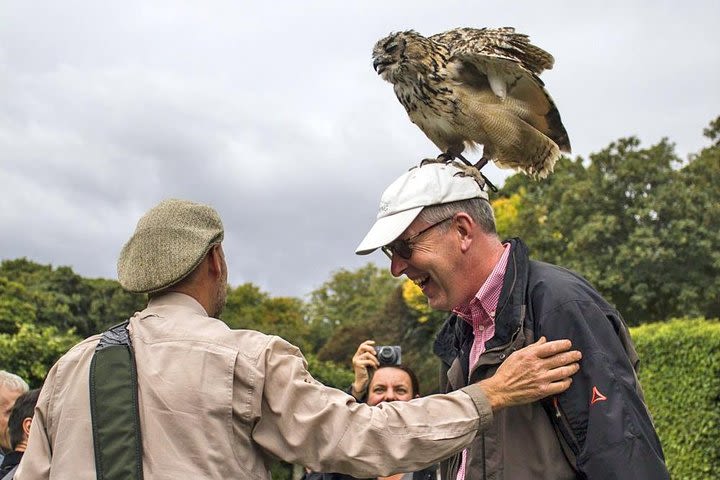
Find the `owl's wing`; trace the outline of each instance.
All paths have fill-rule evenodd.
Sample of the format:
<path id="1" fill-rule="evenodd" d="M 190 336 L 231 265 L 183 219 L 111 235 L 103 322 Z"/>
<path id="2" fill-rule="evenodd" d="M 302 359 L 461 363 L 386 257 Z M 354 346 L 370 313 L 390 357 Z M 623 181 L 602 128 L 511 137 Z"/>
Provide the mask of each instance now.
<path id="1" fill-rule="evenodd" d="M 514 97 L 532 103 L 544 103 L 544 84 L 537 75 L 544 70 L 552 68 L 555 59 L 549 53 L 531 44 L 527 35 L 516 33 L 512 26 L 496 29 L 487 29 L 459 28 L 432 36 L 430 39 L 446 46 L 451 54 L 449 69 L 454 80 L 471 85 L 480 85 L 486 81 L 496 96 L 504 99 L 509 94 Z"/>
<path id="2" fill-rule="evenodd" d="M 429 38 L 447 46 L 453 55 L 470 58 L 478 56 L 505 60 L 516 64 L 526 70 L 538 75 L 545 70 L 552 69 L 554 62 L 553 56 L 546 51 L 530 43 L 528 35 L 516 33 L 514 27 L 505 27 L 494 29 L 484 28 L 480 29 L 470 28 L 458 28 L 434 35 Z"/>
<path id="3" fill-rule="evenodd" d="M 481 102 L 486 101 L 488 90 L 501 99 L 502 108 L 529 123 L 541 132 L 549 136 L 559 147 L 561 151 L 570 151 L 570 144 L 558 110 L 538 75 L 544 70 L 553 68 L 554 60 L 552 55 L 542 49 L 531 44 L 527 35 L 516 33 L 512 26 L 496 29 L 459 28 L 429 37 L 434 41 L 445 45 L 449 50 L 451 56 L 447 68 L 451 80 L 465 86 L 469 97 Z"/>

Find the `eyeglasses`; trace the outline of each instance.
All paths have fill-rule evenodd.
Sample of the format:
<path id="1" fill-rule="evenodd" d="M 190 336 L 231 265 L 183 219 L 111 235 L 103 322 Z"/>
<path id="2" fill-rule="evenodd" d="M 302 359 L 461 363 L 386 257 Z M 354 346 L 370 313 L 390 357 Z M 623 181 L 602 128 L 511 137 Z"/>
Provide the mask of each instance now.
<path id="1" fill-rule="evenodd" d="M 416 234 L 405 239 L 397 239 L 385 246 L 381 247 L 381 249 L 385 255 L 392 260 L 393 254 L 397 254 L 402 258 L 406 260 L 410 259 L 412 255 L 412 251 L 413 247 L 412 243 L 422 235 L 435 227 L 440 225 L 445 222 L 452 219 L 454 215 L 453 216 L 443 219 L 427 227 Z"/>

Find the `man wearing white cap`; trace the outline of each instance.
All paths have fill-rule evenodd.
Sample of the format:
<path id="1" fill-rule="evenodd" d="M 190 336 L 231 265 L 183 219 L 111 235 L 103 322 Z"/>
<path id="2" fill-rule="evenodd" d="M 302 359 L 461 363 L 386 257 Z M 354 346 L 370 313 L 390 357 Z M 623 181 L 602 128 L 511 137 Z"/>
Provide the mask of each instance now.
<path id="1" fill-rule="evenodd" d="M 583 354 L 581 368 L 569 390 L 540 401 L 495 412 L 491 427 L 480 434 L 468 448 L 442 462 L 443 479 L 505 479 L 509 480 L 554 479 L 660 479 L 669 478 L 661 447 L 635 374 L 638 358 L 622 316 L 581 276 L 560 267 L 529 260 L 525 245 L 517 238 L 502 243 L 496 233 L 493 212 L 478 175 L 464 166 L 452 163 L 428 162 L 403 174 L 384 191 L 375 223 L 355 252 L 364 255 L 380 248 L 390 257 L 393 276 L 405 275 L 421 288 L 432 308 L 452 312 L 436 338 L 435 351 L 442 361 L 446 373 L 442 388 L 450 392 L 490 377 L 505 364 L 512 353 L 541 337 L 569 339 Z"/>
<path id="2" fill-rule="evenodd" d="M 115 382 L 125 371 L 119 367 L 103 377 L 92 375 L 109 362 L 111 352 L 127 333 L 111 328 L 116 336 L 94 336 L 73 347 L 49 372 L 38 401 L 27 450 L 17 473 L 17 480 L 60 479 L 86 480 L 171 479 L 269 479 L 268 462 L 275 457 L 318 471 L 331 471 L 366 477 L 421 469 L 463 448 L 488 426 L 494 411 L 565 390 L 578 367 L 579 352 L 569 351 L 570 341 L 540 342 L 514 355 L 494 377 L 449 394 L 373 407 L 358 403 L 342 391 L 324 386 L 313 379 L 299 350 L 281 338 L 249 330 L 232 330 L 217 318 L 224 307 L 227 287 L 227 267 L 222 246 L 224 231 L 219 215 L 212 207 L 182 200 L 167 200 L 145 213 L 118 257 L 118 279 L 126 290 L 150 295 L 147 308 L 131 317 L 127 329 L 134 354 L 136 384 L 128 396 L 127 383 Z M 126 429 L 126 423 L 100 420 L 109 408 L 126 415 L 128 404 L 135 409 L 140 428 Z M 102 396 L 107 384 L 118 385 L 111 396 Z M 129 455 L 130 462 L 117 464 L 121 455 Z M 131 397 L 131 402 L 117 401 L 119 395 Z M 116 448 L 122 442 L 136 448 Z M 120 430 L 128 435 L 112 435 Z"/>

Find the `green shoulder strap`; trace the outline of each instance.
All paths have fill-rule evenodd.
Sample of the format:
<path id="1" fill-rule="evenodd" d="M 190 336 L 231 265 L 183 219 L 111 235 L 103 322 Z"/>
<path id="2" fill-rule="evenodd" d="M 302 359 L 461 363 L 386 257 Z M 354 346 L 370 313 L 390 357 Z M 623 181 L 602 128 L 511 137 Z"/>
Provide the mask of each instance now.
<path id="1" fill-rule="evenodd" d="M 103 335 L 95 350 L 90 367 L 90 402 L 97 480 L 143 480 L 142 455 L 142 447 L 138 405 L 137 376 L 134 354 L 127 328 L 129 320 L 109 329 Z"/>

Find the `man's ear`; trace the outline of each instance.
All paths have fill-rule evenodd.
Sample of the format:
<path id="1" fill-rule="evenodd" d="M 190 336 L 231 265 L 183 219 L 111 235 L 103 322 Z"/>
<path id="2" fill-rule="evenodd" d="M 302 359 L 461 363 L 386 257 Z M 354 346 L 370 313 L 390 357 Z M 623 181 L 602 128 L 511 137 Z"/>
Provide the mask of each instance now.
<path id="1" fill-rule="evenodd" d="M 22 428 L 24 433 L 26 437 L 29 436 L 30 429 L 32 421 L 32 417 L 27 417 L 23 419 L 22 424 Z"/>
<path id="2" fill-rule="evenodd" d="M 454 227 L 460 239 L 460 245 L 463 252 L 467 252 L 474 237 L 474 231 L 475 223 L 471 217 L 465 212 L 458 212 L 454 218 Z"/>
<path id="3" fill-rule="evenodd" d="M 222 276 L 223 272 L 223 266 L 224 258 L 221 245 L 217 244 L 212 247 L 208 253 L 210 261 L 210 266 L 211 272 L 214 276 L 218 277 Z"/>

